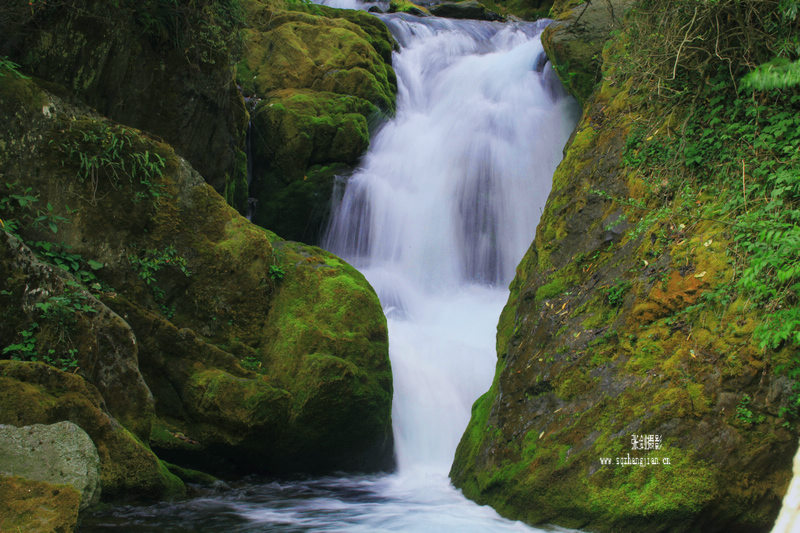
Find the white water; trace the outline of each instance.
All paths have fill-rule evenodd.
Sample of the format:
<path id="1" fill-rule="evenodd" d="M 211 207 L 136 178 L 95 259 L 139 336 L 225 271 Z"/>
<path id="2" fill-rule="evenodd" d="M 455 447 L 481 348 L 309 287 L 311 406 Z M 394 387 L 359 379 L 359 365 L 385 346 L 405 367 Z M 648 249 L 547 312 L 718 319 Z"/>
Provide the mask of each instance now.
<path id="1" fill-rule="evenodd" d="M 401 45 L 392 62 L 398 76 L 397 116 L 376 135 L 359 171 L 350 178 L 331 223 L 324 245 L 358 267 L 377 291 L 387 314 L 395 391 L 393 413 L 398 472 L 386 481 L 392 492 L 402 491 L 428 503 L 444 497 L 454 505 L 440 527 L 451 532 L 465 530 L 451 521 L 468 516 L 467 524 L 479 531 L 512 527 L 485 508 L 480 508 L 454 493 L 447 476 L 457 445 L 469 419 L 471 403 L 490 386 L 495 364 L 495 329 L 515 267 L 532 240 L 563 147 L 574 124 L 576 110 L 571 99 L 566 98 L 545 59 L 538 36 L 544 24 L 502 24 L 393 15 L 384 19 Z"/>
<path id="2" fill-rule="evenodd" d="M 397 14 L 382 17 L 402 46 L 392 59 L 399 85 L 396 117 L 377 133 L 361 166 L 344 187 L 324 245 L 360 268 L 377 291 L 387 316 L 394 381 L 393 417 L 398 470 L 390 475 L 339 477 L 265 484 L 244 484 L 214 495 L 175 505 L 122 509 L 93 522 L 89 532 L 124 525 L 141 531 L 167 529 L 171 531 L 341 531 L 464 532 L 541 531 L 500 517 L 493 509 L 469 501 L 449 483 L 448 474 L 456 447 L 468 421 L 472 404 L 490 385 L 495 370 L 495 328 L 516 266 L 532 240 L 562 149 L 577 118 L 576 105 L 564 94 L 544 56 L 538 36 L 543 23 L 507 24 L 414 17 Z"/>
<path id="3" fill-rule="evenodd" d="M 537 36 L 543 24 L 503 24 L 396 16 L 383 18 L 403 47 L 392 59 L 398 78 L 398 115 L 376 135 L 358 173 L 352 176 L 332 221 L 325 245 L 358 267 L 376 289 L 387 313 L 395 389 L 393 413 L 399 473 L 407 477 L 414 472 L 446 479 L 457 444 L 469 418 L 471 404 L 491 383 L 496 359 L 494 346 L 495 328 L 515 268 L 533 238 L 562 149 L 574 123 L 574 107 L 555 81 Z"/>

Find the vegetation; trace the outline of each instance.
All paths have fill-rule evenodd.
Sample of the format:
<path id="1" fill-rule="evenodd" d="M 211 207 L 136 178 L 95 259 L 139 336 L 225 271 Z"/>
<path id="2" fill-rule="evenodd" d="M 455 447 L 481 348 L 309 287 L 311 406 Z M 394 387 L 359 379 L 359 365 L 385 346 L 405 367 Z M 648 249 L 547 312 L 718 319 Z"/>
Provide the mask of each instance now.
<path id="1" fill-rule="evenodd" d="M 72 164 L 78 167 L 78 179 L 91 182 L 92 196 L 91 201 L 96 203 L 101 177 L 109 180 L 111 187 L 117 188 L 120 179 L 127 178 L 131 185 L 141 186 L 135 193 L 134 200 L 146 198 L 157 199 L 162 193 L 156 180 L 162 176 L 165 163 L 164 158 L 156 153 L 138 146 L 142 144 L 137 135 L 123 127 L 109 125 L 101 121 L 87 121 L 62 132 L 64 140 L 57 144 L 57 148 L 64 156 L 63 164 Z"/>
<path id="2" fill-rule="evenodd" d="M 701 305 L 722 306 L 742 296 L 763 318 L 753 334 L 762 349 L 777 350 L 785 346 L 800 347 L 800 151 L 800 87 L 797 63 L 800 52 L 800 20 L 797 0 L 765 1 L 746 0 L 678 1 L 647 0 L 638 3 L 630 18 L 629 36 L 614 53 L 625 55 L 614 74 L 617 80 L 634 79 L 658 90 L 649 98 L 659 111 L 633 129 L 626 143 L 624 162 L 639 171 L 650 192 L 649 203 L 639 205 L 642 218 L 637 231 L 667 223 L 692 228 L 705 221 L 717 225 L 731 248 L 727 258 L 733 277 L 704 299 Z M 800 376 L 800 354 L 789 362 L 776 364 L 775 369 L 797 380 Z M 682 124 L 668 123 L 663 116 L 685 115 Z M 795 400 L 795 410 L 785 412 L 792 417 L 800 414 L 800 393 Z M 631 200 L 619 199 L 630 206 Z"/>

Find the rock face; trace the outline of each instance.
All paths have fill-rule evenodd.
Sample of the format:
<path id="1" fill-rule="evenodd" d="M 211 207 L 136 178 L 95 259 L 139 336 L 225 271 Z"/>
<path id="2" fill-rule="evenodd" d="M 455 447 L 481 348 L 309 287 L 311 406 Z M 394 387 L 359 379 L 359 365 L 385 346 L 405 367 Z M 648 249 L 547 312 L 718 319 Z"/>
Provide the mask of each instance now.
<path id="1" fill-rule="evenodd" d="M 200 172 L 212 185 L 243 213 L 246 206 L 247 182 L 244 154 L 247 118 L 244 103 L 233 81 L 230 65 L 239 42 L 239 32 L 244 14 L 237 2 L 226 0 L 202 0 L 189 6 L 165 3 L 125 0 L 112 4 L 103 0 L 81 0 L 74 2 L 27 2 L 14 0 L 0 9 L 0 31 L 4 36 L 0 52 L 11 57 L 29 73 L 60 84 L 101 113 L 117 121 L 148 131 L 165 139 Z"/>
<path id="2" fill-rule="evenodd" d="M 0 500 L 3 504 L 0 508 L 0 531 L 29 531 L 63 533 L 73 533 L 77 522 L 80 494 L 71 485 L 57 485 L 15 477 L 0 476 Z"/>
<path id="3" fill-rule="evenodd" d="M 3 232 L 10 248 L 2 264 L 9 288 L 3 291 L 4 356 L 20 359 L 13 368 L 5 412 L 0 422 L 20 425 L 71 420 L 88 432 L 99 449 L 105 496 L 119 497 L 126 483 L 118 477 L 129 462 L 139 462 L 142 475 L 130 473 L 131 493 L 145 493 L 149 484 L 162 484 L 154 495 L 169 493 L 177 481 L 135 437 L 149 439 L 154 450 L 178 465 L 229 473 L 238 468 L 249 472 L 324 471 L 337 469 L 374 470 L 392 466 L 391 381 L 385 322 L 376 294 L 358 272 L 321 249 L 287 242 L 240 217 L 173 148 L 132 129 L 113 123 L 26 80 L 0 76 L 0 112 L 7 119 L 0 134 L 2 186 L 18 197 L 38 199 L 15 202 L 4 215 L 5 224 L 32 246 L 39 259 L 63 265 L 71 274 L 58 275 L 31 259 L 31 252 Z M 138 372 L 155 402 L 145 393 L 139 417 L 126 417 L 123 407 L 127 392 L 110 386 L 114 372 L 99 372 L 83 351 L 99 345 L 98 357 L 138 362 Z M 59 407 L 68 400 L 46 385 L 56 378 L 26 367 L 41 359 L 76 371 L 78 375 L 59 373 L 75 387 L 87 387 L 80 394 L 83 415 Z M 115 354 L 103 337 L 114 334 L 125 349 Z M 127 460 L 113 454 L 125 447 L 135 451 Z M 11 401 L 26 391 L 34 395 L 25 402 Z M 35 223 L 44 211 L 48 224 Z M 114 440 L 105 448 L 98 439 Z"/>
<path id="4" fill-rule="evenodd" d="M 686 530 L 765 531 L 771 527 L 790 478 L 798 431 L 783 413 L 792 403 L 792 382 L 773 369 L 789 360 L 793 347 L 761 348 L 753 336 L 761 311 L 739 296 L 722 305 L 714 304 L 715 291 L 730 281 L 733 270 L 726 253 L 732 242 L 726 226 L 708 220 L 659 218 L 652 215 L 668 199 L 658 195 L 667 179 L 662 175 L 649 184 L 631 168 L 633 128 L 644 120 L 654 120 L 653 137 L 676 135 L 687 119 L 684 108 L 662 113 L 647 89 L 611 75 L 626 58 L 619 43 L 605 51 L 603 83 L 594 87 L 595 72 L 586 72 L 588 83 L 570 87 L 584 98 L 584 113 L 553 179 L 553 186 L 532 245 L 518 267 L 507 304 L 500 317 L 497 336 L 498 365 L 493 386 L 473 406 L 471 421 L 458 447 L 450 478 L 469 497 L 529 523 L 550 523 L 596 531 L 681 531 Z M 716 199 L 709 193 L 691 200 L 693 208 Z"/>
<path id="5" fill-rule="evenodd" d="M 45 482 L 54 485 L 70 485 L 79 492 L 81 509 L 98 502 L 101 494 L 100 475 L 100 460 L 94 444 L 89 436 L 78 426 L 71 422 L 64 421 L 55 424 L 18 427 L 0 424 L 0 475 L 22 477 L 29 480 Z"/>
<path id="6" fill-rule="evenodd" d="M 287 238 L 315 243 L 327 217 L 335 174 L 347 174 L 368 146 L 370 129 L 393 113 L 396 88 L 395 75 L 391 67 L 391 53 L 394 42 L 385 25 L 376 18 L 361 11 L 339 10 L 311 4 L 294 6 L 292 11 L 264 2 L 249 2 L 244 58 L 238 65 L 237 79 L 253 104 L 250 143 L 252 154 L 252 196 L 257 199 L 253 221 Z"/>
<path id="7" fill-rule="evenodd" d="M 542 33 L 542 44 L 550 60 L 556 67 L 556 71 L 563 84 L 582 104 L 586 102 L 600 77 L 602 60 L 601 56 L 602 48 L 612 30 L 620 27 L 622 17 L 626 9 L 632 5 L 632 0 L 610 0 L 604 1 L 587 2 L 567 10 L 569 4 L 554 7 L 562 10 L 556 21 Z"/>

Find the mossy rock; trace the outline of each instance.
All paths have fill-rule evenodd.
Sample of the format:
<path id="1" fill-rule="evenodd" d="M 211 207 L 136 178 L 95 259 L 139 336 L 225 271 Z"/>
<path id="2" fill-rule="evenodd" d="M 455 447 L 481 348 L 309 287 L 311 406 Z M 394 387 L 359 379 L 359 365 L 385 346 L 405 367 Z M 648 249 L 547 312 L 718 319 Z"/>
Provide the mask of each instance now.
<path id="1" fill-rule="evenodd" d="M 72 422 L 63 421 L 48 425 L 38 424 L 20 427 L 0 424 L 0 474 L 16 476 L 57 485 L 69 485 L 79 492 L 81 510 L 99 502 L 101 493 L 100 476 L 100 461 L 95 445 L 86 432 Z"/>
<path id="2" fill-rule="evenodd" d="M 254 180 L 252 193 L 258 202 L 252 221 L 281 235 L 308 242 L 317 239 L 327 218 L 336 173 L 347 173 L 369 146 L 369 116 L 374 122 L 379 115 L 378 109 L 367 101 L 357 97 L 310 90 L 283 90 L 273 92 L 256 107 L 253 117 L 252 133 L 254 166 L 258 179 Z"/>
<path id="3" fill-rule="evenodd" d="M 397 86 L 390 59 L 394 41 L 381 20 L 362 12 L 339 10 L 317 5 L 287 5 L 291 10 L 253 0 L 248 5 L 249 27 L 245 33 L 245 58 L 237 65 L 237 78 L 245 94 L 253 97 L 251 144 L 253 154 L 251 196 L 256 199 L 253 221 L 287 238 L 312 243 L 318 242 L 330 202 L 333 174 L 314 167 L 351 167 L 368 148 L 371 129 L 394 112 Z"/>
<path id="4" fill-rule="evenodd" d="M 571 9 L 562 11 L 557 20 L 545 29 L 541 37 L 543 46 L 561 81 L 570 93 L 578 99 L 581 104 L 585 104 L 600 79 L 603 46 L 610 37 L 613 30 L 620 27 L 624 13 L 632 4 L 632 0 L 612 0 L 608 2 L 587 2 Z M 563 10 L 565 6 L 558 6 Z"/>
<path id="5" fill-rule="evenodd" d="M 443 2 L 430 8 L 432 14 L 441 17 L 460 19 L 472 19 L 494 21 L 503 21 L 504 17 L 493 11 L 489 10 L 481 3 L 476 0 L 465 0 L 456 2 Z"/>
<path id="6" fill-rule="evenodd" d="M 226 0 L 203 0 L 170 8 L 162 3 L 125 0 L 112 4 L 103 0 L 80 0 L 76 2 L 31 4 L 21 1 L 9 2 L 0 18 L 0 32 L 7 37 L 0 44 L 0 52 L 22 65 L 23 71 L 62 85 L 73 95 L 105 115 L 118 121 L 150 132 L 167 140 L 221 193 L 227 191 L 231 201 L 242 213 L 246 208 L 246 166 L 240 163 L 244 153 L 247 116 L 243 100 L 233 80 L 232 64 L 241 44 L 238 36 L 244 15 L 237 3 Z"/>
<path id="7" fill-rule="evenodd" d="M 54 234 L 31 223 L 34 214 L 20 212 L 20 235 L 26 240 L 57 240 L 87 261 L 99 264 L 96 298 L 120 318 L 136 339 L 139 369 L 155 399 L 157 421 L 149 435 L 155 450 L 173 463 L 202 470 L 279 472 L 385 468 L 391 461 L 391 383 L 385 321 L 376 295 L 362 275 L 336 257 L 317 248 L 287 242 L 241 217 L 171 148 L 134 129 L 121 127 L 36 87 L 33 81 L 0 79 L 0 109 L 9 106 L 7 130 L 0 132 L 0 141 L 10 148 L 0 158 L 5 187 L 24 178 L 43 205 L 50 203 L 53 214 L 71 219 Z M 124 137 L 126 150 L 111 159 L 160 161 L 158 172 L 151 170 L 146 181 L 128 175 L 119 168 L 100 167 L 91 180 L 81 176 L 80 161 L 65 154 L 63 146 L 77 146 L 84 154 L 106 150 L 112 138 Z M 323 415 L 316 410 L 326 402 L 338 408 Z M 37 98 L 28 98 L 18 85 L 28 85 Z M 296 335 L 306 340 L 294 345 Z"/>
<path id="8" fill-rule="evenodd" d="M 479 3 L 484 7 L 486 13 L 493 13 L 498 14 L 504 19 L 508 17 L 526 20 L 536 20 L 548 17 L 551 13 L 551 8 L 554 8 L 554 4 L 558 4 L 559 0 L 517 0 L 483 0 Z M 480 17 L 466 17 L 469 18 L 482 18 Z M 497 20 L 491 18 L 487 20 Z"/>
<path id="9" fill-rule="evenodd" d="M 34 424 L 51 424 L 67 420 L 77 425 L 89 435 L 96 446 L 100 459 L 100 470 L 103 500 L 170 498 L 182 495 L 184 488 L 179 479 L 169 473 L 152 451 L 103 410 L 103 400 L 97 389 L 77 375 L 65 373 L 45 364 L 14 361 L 0 361 L 0 423 L 18 426 L 28 426 Z"/>
<path id="10" fill-rule="evenodd" d="M 71 276 L 59 268 L 39 260 L 31 250 L 16 238 L 5 232 L 0 232 L 0 279 L 4 280 L 4 289 L 0 295 L 2 306 L 0 332 L 9 345 L 13 341 L 24 342 L 20 337 L 20 332 L 28 331 L 34 334 L 31 350 L 37 353 L 24 356 L 38 360 L 46 360 L 56 364 L 71 360 L 75 371 L 97 387 L 103 396 L 110 413 L 141 438 L 147 437 L 154 412 L 153 398 L 138 368 L 138 351 L 134 334 L 126 322 L 97 299 Z"/>
<path id="11" fill-rule="evenodd" d="M 278 383 L 282 383 L 293 394 L 291 426 L 295 433 L 291 446 L 302 451 L 311 463 L 324 470 L 330 462 L 341 462 L 351 469 L 364 470 L 364 465 L 387 470 L 393 465 L 391 418 L 392 378 L 389 360 L 383 354 L 388 352 L 387 326 L 376 294 L 360 273 L 340 259 L 321 249 L 285 241 L 273 243 L 287 276 L 281 281 L 268 318 L 266 333 L 269 339 L 270 367 Z M 367 460 L 356 458 L 350 452 L 355 449 L 362 450 Z"/>
<path id="12" fill-rule="evenodd" d="M 35 481 L 15 476 L 0 476 L 0 500 L 3 504 L 0 508 L 0 530 L 12 532 L 21 531 L 32 531 L 52 533 L 73 533 L 77 524 L 80 495 L 71 485 L 57 485 L 39 481 Z"/>
<path id="13" fill-rule="evenodd" d="M 493 387 L 474 404 L 471 420 L 458 447 L 450 479 L 467 497 L 496 508 L 501 514 L 533 524 L 549 523 L 595 531 L 660 531 L 697 530 L 766 531 L 771 528 L 792 473 L 791 460 L 797 446 L 798 430 L 780 416 L 791 400 L 791 380 L 768 369 L 786 360 L 790 347 L 765 351 L 752 339 L 758 311 L 737 300 L 721 310 L 700 305 L 709 294 L 726 283 L 731 273 L 725 251 L 731 243 L 720 226 L 704 220 L 689 229 L 663 219 L 644 220 L 635 205 L 660 206 L 664 198 L 637 183 L 622 158 L 631 126 L 650 119 L 670 134 L 685 118 L 660 112 L 632 93 L 630 85 L 605 80 L 586 97 L 584 112 L 558 169 L 532 245 L 520 263 L 498 325 L 498 363 Z M 659 449 L 633 449 L 633 436 L 659 435 Z M 604 68 L 613 68 L 625 55 L 606 54 Z M 643 466 L 624 464 L 628 456 L 642 461 Z"/>
<path id="14" fill-rule="evenodd" d="M 406 0 L 392 0 L 389 5 L 388 12 L 393 13 L 397 12 L 410 14 L 416 16 L 430 16 L 431 14 L 428 8 L 416 4 Z"/>

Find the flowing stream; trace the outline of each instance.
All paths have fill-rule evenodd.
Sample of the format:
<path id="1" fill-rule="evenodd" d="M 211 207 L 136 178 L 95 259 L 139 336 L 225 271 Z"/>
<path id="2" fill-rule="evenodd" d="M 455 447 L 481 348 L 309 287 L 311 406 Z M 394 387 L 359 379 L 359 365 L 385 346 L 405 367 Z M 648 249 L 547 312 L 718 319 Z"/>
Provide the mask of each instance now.
<path id="1" fill-rule="evenodd" d="M 469 501 L 449 483 L 448 474 L 456 447 L 468 421 L 472 404 L 491 384 L 495 363 L 495 329 L 515 268 L 533 238 L 564 145 L 577 118 L 577 105 L 565 94 L 544 55 L 538 36 L 546 23 L 503 23 L 381 15 L 402 47 L 392 57 L 399 85 L 396 117 L 379 129 L 358 171 L 340 184 L 324 246 L 348 260 L 363 272 L 378 293 L 387 316 L 394 381 L 393 417 L 398 470 L 390 475 L 330 477 L 296 481 L 242 482 L 185 502 L 144 507 L 122 507 L 91 518 L 82 529 L 95 532 L 124 525 L 134 531 L 427 531 L 539 531 L 501 517 L 492 509 Z"/>

